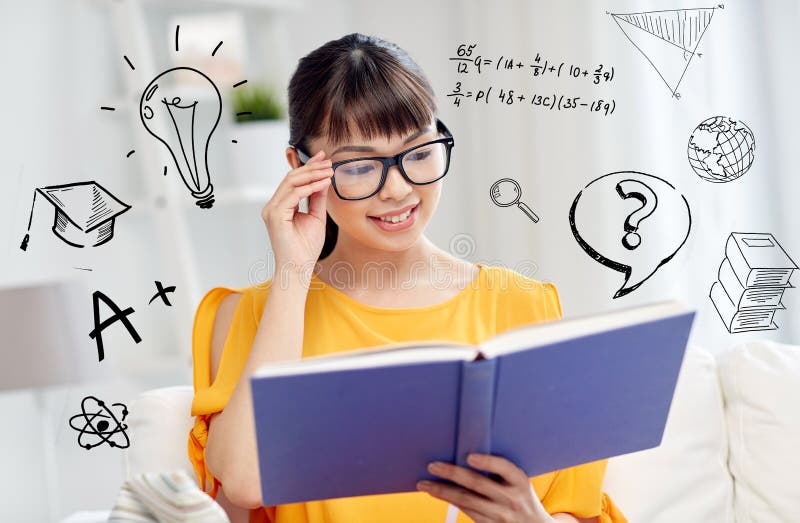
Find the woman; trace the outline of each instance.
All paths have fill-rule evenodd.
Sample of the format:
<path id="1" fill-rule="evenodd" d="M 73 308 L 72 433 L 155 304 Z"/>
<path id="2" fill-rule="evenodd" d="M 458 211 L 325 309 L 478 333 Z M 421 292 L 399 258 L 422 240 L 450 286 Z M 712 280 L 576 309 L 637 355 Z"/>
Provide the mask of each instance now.
<path id="1" fill-rule="evenodd" d="M 342 498 L 262 508 L 249 379 L 255 368 L 266 363 L 402 341 L 439 338 L 476 344 L 498 333 L 526 323 L 561 318 L 561 307 L 555 286 L 526 278 L 513 270 L 460 261 L 431 243 L 422 233 L 436 209 L 455 140 L 439 118 L 433 92 L 424 74 L 410 57 L 393 43 L 355 33 L 325 44 L 301 59 L 289 85 L 290 144 L 285 153 L 291 168 L 261 212 L 276 260 L 275 276 L 265 284 L 238 289 L 212 288 L 197 309 L 193 339 L 195 395 L 192 410 L 197 420 L 190 434 L 189 451 L 201 485 L 233 514 L 249 511 L 250 521 L 327 523 L 363 521 L 400 522 L 444 521 L 450 504 L 460 509 L 457 520 L 541 522 L 560 521 L 624 522 L 625 518 L 601 489 L 606 460 L 529 478 L 518 467 L 501 456 L 477 455 L 472 467 L 497 473 L 504 481 L 494 481 L 468 468 L 445 464 L 428 471 L 460 486 L 420 485 L 418 492 Z M 374 265 L 395 282 L 412 282 L 411 287 L 369 280 Z M 308 213 L 299 212 L 299 202 L 309 197 Z M 443 273 L 433 277 L 433 267 Z"/>

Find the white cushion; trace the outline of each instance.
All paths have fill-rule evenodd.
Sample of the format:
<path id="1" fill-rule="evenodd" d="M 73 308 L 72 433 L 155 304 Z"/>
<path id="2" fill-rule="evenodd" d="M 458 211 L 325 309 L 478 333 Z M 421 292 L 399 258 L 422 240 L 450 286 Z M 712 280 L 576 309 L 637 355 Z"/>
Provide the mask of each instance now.
<path id="1" fill-rule="evenodd" d="M 726 412 L 730 446 L 729 466 L 735 482 L 736 523 L 797 522 L 800 517 L 800 346 L 786 345 L 768 341 L 752 341 L 735 347 L 717 356 L 719 372 L 727 407 Z"/>
<path id="2" fill-rule="evenodd" d="M 722 399 L 714 357 L 710 352 L 695 345 L 689 345 L 685 354 L 661 445 L 654 448 L 609 459 L 603 489 L 631 522 L 664 523 L 682 523 L 733 522 L 733 486 L 726 465 L 728 451 Z"/>
<path id="3" fill-rule="evenodd" d="M 109 521 L 110 511 L 80 511 L 72 514 L 66 518 L 61 520 L 59 523 L 106 523 Z"/>
<path id="4" fill-rule="evenodd" d="M 194 419 L 191 415 L 191 405 L 194 389 L 190 386 L 177 386 L 150 390 L 140 394 L 130 407 L 128 421 L 128 432 L 131 442 L 125 454 L 126 458 L 127 478 L 146 472 L 166 472 L 185 469 L 193 479 L 195 474 L 188 456 L 188 440 L 189 432 L 193 425 Z"/>

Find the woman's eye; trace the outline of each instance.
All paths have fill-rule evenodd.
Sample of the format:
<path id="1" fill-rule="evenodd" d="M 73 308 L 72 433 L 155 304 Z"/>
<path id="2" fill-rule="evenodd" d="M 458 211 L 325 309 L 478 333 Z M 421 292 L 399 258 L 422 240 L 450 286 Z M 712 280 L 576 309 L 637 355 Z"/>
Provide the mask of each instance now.
<path id="1" fill-rule="evenodd" d="M 407 159 L 411 160 L 412 161 L 418 161 L 423 160 L 428 157 L 431 153 L 431 151 L 429 150 L 423 150 L 425 151 L 420 151 L 412 153 Z"/>
<path id="2" fill-rule="evenodd" d="M 373 165 L 357 165 L 349 166 L 345 165 L 340 167 L 339 169 L 343 174 L 348 175 L 357 175 L 368 174 L 375 170 Z"/>

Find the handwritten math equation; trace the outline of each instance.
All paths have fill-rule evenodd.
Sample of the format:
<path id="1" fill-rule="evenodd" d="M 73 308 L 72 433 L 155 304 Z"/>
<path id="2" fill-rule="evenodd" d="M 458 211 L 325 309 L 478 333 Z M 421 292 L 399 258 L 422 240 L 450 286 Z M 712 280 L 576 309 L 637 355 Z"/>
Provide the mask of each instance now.
<path id="1" fill-rule="evenodd" d="M 615 74 L 615 67 L 600 63 L 596 66 L 588 67 L 546 57 L 539 52 L 528 61 L 504 55 L 494 58 L 475 53 L 477 44 L 462 44 L 457 47 L 456 56 L 448 58 L 457 64 L 457 74 L 469 74 L 474 71 L 479 75 L 492 70 L 497 71 L 525 70 L 529 79 L 571 80 L 573 84 L 582 80 L 583 85 L 598 86 L 612 82 Z M 511 89 L 506 86 L 499 88 L 490 85 L 486 88 L 469 90 L 462 87 L 463 81 L 457 81 L 455 88 L 446 96 L 452 99 L 454 105 L 460 107 L 462 101 L 482 102 L 487 105 L 492 102 L 507 105 L 521 105 L 525 104 L 555 111 L 583 110 L 605 116 L 613 115 L 616 105 L 614 98 L 568 96 L 561 92 L 524 91 L 519 89 Z"/>
<path id="2" fill-rule="evenodd" d="M 509 70 L 530 68 L 532 77 L 552 75 L 557 77 L 578 78 L 589 78 L 591 74 L 592 83 L 596 85 L 602 82 L 611 82 L 614 77 L 614 67 L 607 68 L 603 63 L 592 69 L 562 62 L 554 62 L 542 57 L 538 51 L 531 63 L 524 63 L 511 57 L 506 57 L 502 55 L 496 60 L 478 55 L 473 57 L 473 51 L 477 44 L 460 44 L 457 49 L 457 56 L 448 59 L 457 62 L 459 74 L 469 74 L 470 66 L 474 66 L 479 75 L 483 72 L 484 68 L 490 68 L 494 62 L 494 70 Z"/>
<path id="3" fill-rule="evenodd" d="M 532 92 L 527 98 L 523 93 L 516 94 L 513 89 L 507 91 L 502 88 L 494 96 L 501 104 L 510 105 L 527 103 L 534 106 L 540 106 L 552 110 L 564 110 L 585 109 L 590 112 L 601 113 L 604 117 L 614 113 L 616 103 L 614 99 L 607 100 L 599 99 L 585 101 L 579 96 L 568 97 L 562 94 L 543 94 Z M 456 88 L 446 96 L 454 98 L 454 105 L 460 106 L 460 96 L 476 102 L 490 103 L 492 86 L 486 90 L 472 91 L 461 91 L 461 82 L 456 82 Z"/>

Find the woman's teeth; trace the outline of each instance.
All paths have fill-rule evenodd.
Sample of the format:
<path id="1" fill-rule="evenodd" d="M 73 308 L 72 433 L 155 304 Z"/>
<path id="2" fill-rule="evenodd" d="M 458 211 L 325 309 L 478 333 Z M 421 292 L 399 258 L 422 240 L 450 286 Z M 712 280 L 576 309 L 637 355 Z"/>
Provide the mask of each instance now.
<path id="1" fill-rule="evenodd" d="M 400 215 L 389 217 L 383 217 L 379 219 L 382 221 L 396 223 L 406 220 L 410 215 L 413 210 L 413 208 L 408 211 Z"/>

